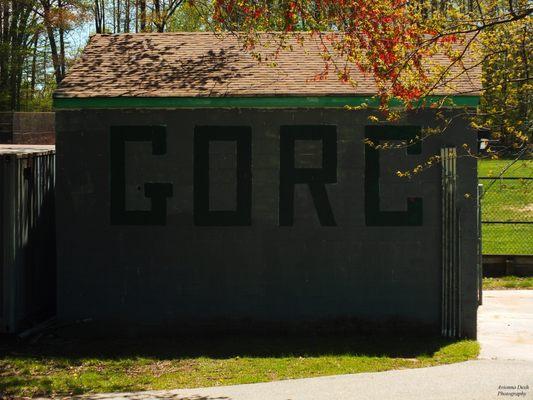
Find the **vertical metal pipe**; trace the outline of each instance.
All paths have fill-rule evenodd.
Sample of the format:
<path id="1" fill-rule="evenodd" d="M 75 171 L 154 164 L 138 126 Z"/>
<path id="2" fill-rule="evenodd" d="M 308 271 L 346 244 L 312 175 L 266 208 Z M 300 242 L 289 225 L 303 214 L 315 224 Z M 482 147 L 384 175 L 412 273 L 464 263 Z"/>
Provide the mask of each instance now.
<path id="1" fill-rule="evenodd" d="M 447 252 L 446 247 L 447 243 L 446 236 L 446 224 L 447 220 L 446 215 L 446 198 L 447 194 L 446 185 L 446 165 L 445 167 L 446 159 L 445 149 L 443 148 L 440 155 L 441 159 L 442 174 L 441 187 L 442 198 L 441 205 L 441 220 L 442 232 L 441 239 L 442 237 L 441 246 L 442 258 L 441 262 L 442 266 L 442 274 L 441 305 L 441 335 L 446 336 L 446 297 L 446 258 Z"/>
<path id="2" fill-rule="evenodd" d="M 460 230 L 459 215 L 457 209 L 457 183 L 456 150 L 454 147 L 441 149 L 442 176 L 442 297 L 442 324 L 441 331 L 444 337 L 455 337 L 460 336 L 461 332 L 460 317 L 460 287 L 461 283 L 460 270 Z"/>
<path id="3" fill-rule="evenodd" d="M 482 282 L 483 274 L 482 251 L 482 203 L 481 205 L 483 194 L 483 184 L 478 184 L 477 202 L 478 218 L 477 224 L 478 242 L 478 305 L 483 305 L 483 299 L 482 288 L 483 280 Z"/>
<path id="4" fill-rule="evenodd" d="M 457 302 L 457 277 L 456 268 L 458 255 L 457 252 L 457 238 L 455 234 L 457 231 L 457 219 L 456 196 L 456 185 L 455 154 L 454 149 L 449 149 L 450 167 L 450 185 L 451 189 L 450 212 L 452 219 L 452 227 L 450 231 L 451 241 L 451 258 L 450 269 L 452 278 L 451 283 L 451 336 L 456 338 L 457 334 L 456 306 Z"/>
<path id="5" fill-rule="evenodd" d="M 444 149 L 441 149 L 440 155 L 441 167 L 441 227 L 442 231 L 441 236 L 441 299 L 441 335 L 445 336 L 444 328 L 445 326 L 445 309 L 444 305 L 445 301 L 445 289 L 444 285 L 445 279 L 445 253 L 446 255 L 445 246 L 445 203 L 444 199 L 445 193 L 445 186 L 444 173 L 445 169 L 444 165 L 445 161 L 444 154 Z"/>
<path id="6" fill-rule="evenodd" d="M 451 192 L 450 183 L 450 175 L 449 166 L 450 162 L 449 157 L 449 149 L 446 149 L 446 205 L 445 203 L 446 209 L 446 272 L 447 276 L 446 285 L 446 308 L 447 312 L 446 327 L 446 335 L 448 338 L 451 334 L 450 326 L 451 328 L 450 319 L 450 305 L 451 307 L 450 298 L 451 273 L 450 268 L 451 244 L 450 238 L 451 239 L 450 235 L 452 220 L 450 213 Z"/>
<path id="7" fill-rule="evenodd" d="M 447 169 L 446 173 L 447 177 L 448 199 L 447 210 L 448 208 L 448 286 L 448 336 L 453 337 L 453 267 L 452 269 L 453 261 L 453 244 L 453 234 L 452 234 L 454 226 L 453 209 L 453 189 L 451 165 L 451 149 L 447 149 L 447 161 L 446 165 Z"/>
<path id="8" fill-rule="evenodd" d="M 461 258 L 462 250 L 462 245 L 461 247 L 462 239 L 461 211 L 458 206 L 457 209 L 457 261 L 456 265 L 457 283 L 456 289 L 457 297 L 456 296 L 457 302 L 456 307 L 457 313 L 456 317 L 457 325 L 456 336 L 459 337 L 462 335 L 462 284 L 462 278 L 461 274 L 462 268 L 462 262 Z"/>

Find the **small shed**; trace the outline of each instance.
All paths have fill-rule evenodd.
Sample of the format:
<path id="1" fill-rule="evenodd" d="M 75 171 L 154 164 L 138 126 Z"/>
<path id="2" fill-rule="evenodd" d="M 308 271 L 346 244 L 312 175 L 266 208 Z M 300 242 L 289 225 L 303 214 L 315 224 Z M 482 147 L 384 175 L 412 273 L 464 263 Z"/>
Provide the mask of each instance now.
<path id="1" fill-rule="evenodd" d="M 454 88 L 447 86 L 428 100 L 452 99 L 454 103 L 438 110 L 429 107 L 412 110 L 400 122 L 372 122 L 369 118 L 377 104 L 374 80 L 355 71 L 356 88 L 335 79 L 312 79 L 325 68 L 318 40 L 309 34 L 302 47 L 293 36 L 287 39 L 293 51 L 282 51 L 276 59 L 260 62 L 244 50 L 235 36 L 206 33 L 144 34 L 95 35 L 55 93 L 57 145 L 57 178 L 58 318 L 64 322 L 87 319 L 104 329 L 202 329 L 295 328 L 346 326 L 365 329 L 394 328 L 451 336 L 475 337 L 478 287 L 477 169 L 474 157 L 457 156 L 464 144 L 476 149 L 476 132 L 471 130 L 463 108 L 476 109 L 480 87 L 479 68 L 459 75 Z M 437 154 L 443 162 L 408 179 L 398 177 L 396 171 L 407 170 Z M 438 127 L 438 112 L 450 117 L 445 133 L 417 140 L 426 129 Z M 384 150 L 365 144 L 365 138 L 373 142 L 409 143 Z M 347 109 L 365 103 L 369 108 Z"/>

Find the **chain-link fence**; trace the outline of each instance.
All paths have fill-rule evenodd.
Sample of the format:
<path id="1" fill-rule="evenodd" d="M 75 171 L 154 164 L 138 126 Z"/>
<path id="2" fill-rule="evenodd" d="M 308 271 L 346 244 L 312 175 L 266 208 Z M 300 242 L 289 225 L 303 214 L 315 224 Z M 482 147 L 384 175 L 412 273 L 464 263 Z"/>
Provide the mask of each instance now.
<path id="1" fill-rule="evenodd" d="M 533 177 L 479 177 L 479 183 L 483 185 L 483 193 L 481 198 L 482 222 L 482 252 L 486 255 L 500 254 L 511 255 L 533 255 Z"/>

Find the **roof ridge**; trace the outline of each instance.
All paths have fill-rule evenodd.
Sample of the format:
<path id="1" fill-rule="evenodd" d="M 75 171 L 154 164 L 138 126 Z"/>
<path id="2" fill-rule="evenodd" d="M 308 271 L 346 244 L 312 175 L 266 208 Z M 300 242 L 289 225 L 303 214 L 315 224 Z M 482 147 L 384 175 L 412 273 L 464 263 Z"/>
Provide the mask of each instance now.
<path id="1" fill-rule="evenodd" d="M 222 32 L 206 31 L 175 31 L 173 32 L 131 32 L 109 33 L 93 33 L 89 36 L 100 36 L 104 37 L 109 36 L 123 36 L 132 35 L 136 36 L 149 35 L 155 36 L 176 35 L 193 35 L 232 36 L 236 37 L 240 34 L 246 34 L 248 33 L 239 31 L 231 32 L 224 31 Z M 312 31 L 296 31 L 292 32 L 276 31 L 261 31 L 255 33 L 261 35 L 273 35 L 277 34 L 294 36 L 299 35 L 308 35 L 310 36 L 318 34 Z M 331 31 L 320 32 L 326 34 L 341 34 L 341 32 Z"/>

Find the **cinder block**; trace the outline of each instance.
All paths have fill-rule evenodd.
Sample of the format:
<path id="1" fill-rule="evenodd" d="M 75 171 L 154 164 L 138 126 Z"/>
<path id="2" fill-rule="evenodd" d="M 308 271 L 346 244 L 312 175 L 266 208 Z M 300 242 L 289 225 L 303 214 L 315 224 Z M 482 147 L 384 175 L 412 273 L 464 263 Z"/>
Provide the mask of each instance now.
<path id="1" fill-rule="evenodd" d="M 391 318 L 414 324 L 414 332 L 423 325 L 438 330 L 440 322 L 440 223 L 440 171 L 438 167 L 410 181 L 385 176 L 437 152 L 445 143 L 464 143 L 465 122 L 452 126 L 445 137 L 436 136 L 424 141 L 422 156 L 407 156 L 403 150 L 381 156 L 380 210 L 404 210 L 407 196 L 423 197 L 423 226 L 366 226 L 367 199 L 365 195 L 365 148 L 362 141 L 368 119 L 368 111 L 324 110 L 154 110 L 127 110 L 59 111 L 57 117 L 59 150 L 57 180 L 59 287 L 59 319 L 74 320 L 90 316 L 96 320 L 119 320 L 130 326 L 147 320 L 160 327 L 173 326 L 181 321 L 213 323 L 233 318 L 280 323 L 291 321 L 301 323 L 347 317 L 359 319 L 371 318 L 385 322 Z M 252 199 L 251 226 L 194 226 L 193 142 L 195 125 L 250 125 L 252 129 Z M 280 152 L 279 126 L 292 124 L 337 124 L 337 182 L 323 185 L 337 226 L 321 226 L 316 208 L 325 200 L 313 198 L 308 183 L 296 184 L 294 190 L 294 222 L 292 226 L 279 226 Z M 149 144 L 128 150 L 126 181 L 135 193 L 136 186 L 155 181 L 173 183 L 173 196 L 167 199 L 167 223 L 159 226 L 113 226 L 109 225 L 110 183 L 109 128 L 121 124 L 141 125 L 158 124 L 167 126 L 167 153 L 154 157 Z M 473 287 L 475 266 L 475 206 L 461 202 L 466 214 L 463 222 L 463 293 L 468 335 L 475 331 L 475 311 Z M 234 209 L 235 143 L 217 143 L 212 148 L 213 179 L 210 188 L 214 197 L 220 195 L 221 209 Z M 314 143 L 299 149 L 299 168 L 321 168 L 321 153 Z M 460 190 L 475 190 L 475 166 L 471 163 L 460 163 Z M 434 124 L 434 112 L 419 111 L 404 123 L 426 125 Z M 146 198 L 140 196 L 132 208 L 144 206 Z M 91 185 L 95 190 L 90 193 L 86 190 Z"/>

